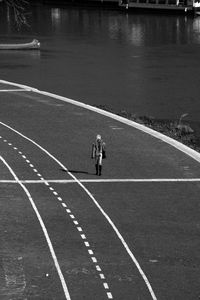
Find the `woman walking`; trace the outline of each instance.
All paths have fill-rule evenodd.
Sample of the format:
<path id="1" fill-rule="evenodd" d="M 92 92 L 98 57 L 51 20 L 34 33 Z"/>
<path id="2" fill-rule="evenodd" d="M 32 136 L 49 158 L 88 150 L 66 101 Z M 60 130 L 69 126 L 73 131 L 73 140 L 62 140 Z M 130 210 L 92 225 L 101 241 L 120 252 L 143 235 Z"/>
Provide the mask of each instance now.
<path id="1" fill-rule="evenodd" d="M 93 142 L 92 149 L 92 159 L 95 159 L 95 163 L 96 175 L 97 175 L 101 176 L 102 170 L 102 159 L 104 159 L 106 157 L 105 152 L 105 144 L 102 139 L 101 137 L 102 136 L 98 134 L 96 137 L 96 140 L 94 144 Z"/>

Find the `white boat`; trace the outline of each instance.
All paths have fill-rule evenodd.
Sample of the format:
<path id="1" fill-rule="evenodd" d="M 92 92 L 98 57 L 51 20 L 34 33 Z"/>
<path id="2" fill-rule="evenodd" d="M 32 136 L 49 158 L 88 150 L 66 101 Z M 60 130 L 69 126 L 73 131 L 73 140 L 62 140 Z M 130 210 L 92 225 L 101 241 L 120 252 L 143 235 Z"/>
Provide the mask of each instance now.
<path id="1" fill-rule="evenodd" d="M 31 42 L 27 43 L 11 44 L 0 44 L 0 50 L 30 50 L 39 49 L 40 47 L 40 42 L 36 39 L 35 39 Z"/>
<path id="2" fill-rule="evenodd" d="M 131 9 L 135 9 L 135 10 L 139 9 L 148 10 L 146 9 L 153 10 L 159 10 L 184 13 L 186 14 L 188 13 L 192 13 L 194 14 L 200 12 L 200 4 L 199 0 L 120 0 L 119 5 L 121 7 L 126 9 L 126 10 Z"/>

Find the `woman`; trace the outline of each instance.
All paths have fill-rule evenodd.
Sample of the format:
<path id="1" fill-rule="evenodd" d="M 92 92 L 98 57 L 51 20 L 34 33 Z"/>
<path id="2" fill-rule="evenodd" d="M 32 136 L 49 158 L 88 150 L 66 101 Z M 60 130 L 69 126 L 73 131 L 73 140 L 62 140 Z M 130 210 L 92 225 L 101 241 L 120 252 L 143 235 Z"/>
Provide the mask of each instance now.
<path id="1" fill-rule="evenodd" d="M 101 138 L 101 135 L 98 134 L 96 137 L 96 140 L 94 144 L 93 142 L 92 149 L 92 159 L 96 159 L 95 160 L 96 176 L 97 175 L 101 176 L 102 168 L 102 159 L 104 159 L 106 157 L 105 152 L 105 144 Z"/>

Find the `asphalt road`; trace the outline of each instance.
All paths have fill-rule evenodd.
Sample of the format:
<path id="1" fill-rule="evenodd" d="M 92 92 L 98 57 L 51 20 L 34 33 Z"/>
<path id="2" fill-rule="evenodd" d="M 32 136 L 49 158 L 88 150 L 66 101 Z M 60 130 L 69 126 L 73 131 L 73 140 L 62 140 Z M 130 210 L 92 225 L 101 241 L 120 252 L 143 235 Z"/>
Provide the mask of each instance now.
<path id="1" fill-rule="evenodd" d="M 0 300 L 34 300 L 123 299 L 195 300 L 200 298 L 199 218 L 200 208 L 199 204 L 200 172 L 198 162 L 181 151 L 162 141 L 129 125 L 92 111 L 25 88 L 1 83 L 0 88 L 0 235 Z M 107 146 L 107 157 L 104 161 L 102 177 L 95 176 L 94 163 L 91 159 L 91 145 L 97 133 L 101 134 Z"/>

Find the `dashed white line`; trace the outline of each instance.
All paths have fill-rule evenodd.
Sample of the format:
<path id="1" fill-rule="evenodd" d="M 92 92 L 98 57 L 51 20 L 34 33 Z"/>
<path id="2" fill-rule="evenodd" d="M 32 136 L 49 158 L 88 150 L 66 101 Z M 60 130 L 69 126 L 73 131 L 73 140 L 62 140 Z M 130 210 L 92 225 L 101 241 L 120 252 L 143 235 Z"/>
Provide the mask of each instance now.
<path id="1" fill-rule="evenodd" d="M 5 164 L 15 179 L 19 184 L 26 194 L 37 216 L 39 222 L 43 231 L 45 237 L 51 254 L 59 277 L 62 285 L 65 296 L 65 297 L 67 300 L 71 300 L 69 292 L 63 275 L 58 262 L 55 252 L 52 245 L 51 241 L 44 223 L 34 202 L 29 192 L 26 187 L 22 184 L 14 172 L 4 159 L 0 156 L 1 161 Z"/>
<path id="2" fill-rule="evenodd" d="M 105 289 L 109 289 L 109 287 L 107 283 L 103 283 Z"/>
<path id="3" fill-rule="evenodd" d="M 99 265 L 96 265 L 96 268 L 98 272 L 101 272 L 102 271 Z"/>
<path id="4" fill-rule="evenodd" d="M 113 299 L 113 297 L 111 293 L 109 292 L 107 292 L 107 295 L 108 299 Z"/>
<path id="5" fill-rule="evenodd" d="M 58 165 L 62 167 L 62 169 L 67 171 L 68 173 L 85 192 L 87 194 L 97 207 L 108 222 L 116 234 L 119 239 L 126 250 L 128 254 L 137 268 L 147 287 L 150 293 L 153 300 L 157 300 L 157 298 L 149 281 L 146 275 L 142 269 L 139 263 L 134 255 L 128 245 L 119 231 L 109 216 L 103 209 L 98 202 L 87 188 L 70 172 L 67 169 L 56 157 L 51 154 L 44 148 L 34 141 L 8 125 L 0 121 L 0 125 L 1 124 L 12 131 L 16 133 L 36 146 L 40 149 L 55 161 Z M 187 155 L 191 155 L 195 159 L 199 161 L 200 161 L 200 155 L 199 155 L 194 151 L 191 152 L 194 154 L 189 153 L 189 151 L 187 151 Z M 50 96 L 50 95 L 51 94 L 42 92 L 42 94 L 46 94 Z M 58 99 L 65 99 L 66 102 L 66 98 L 58 97 Z M 126 124 L 130 124 L 129 123 L 126 119 Z M 35 90 L 35 91 L 39 93 L 39 91 Z M 75 104 L 74 100 L 72 104 Z M 187 146 L 187 150 L 190 149 Z M 94 110 L 97 111 L 99 110 Z M 131 124 L 133 123 L 132 121 Z"/>
<path id="6" fill-rule="evenodd" d="M 97 261 L 96 257 L 91 257 L 91 258 L 94 263 L 97 263 Z"/>
<path id="7" fill-rule="evenodd" d="M 54 188 L 50 186 L 48 182 L 43 178 L 41 174 L 37 173 L 37 169 L 33 169 L 33 170 L 35 173 L 36 171 L 38 176 L 40 176 L 40 182 L 44 183 L 45 185 L 49 186 L 49 188 L 55 196 L 58 196 L 58 194 L 54 189 Z M 26 159 L 26 156 L 21 153 L 22 157 L 24 158 L 31 168 L 34 168 L 34 165 L 30 163 L 30 160 Z M 25 186 L 23 186 L 22 182 L 16 177 L 16 178 L 15 182 L 21 185 L 22 189 L 24 187 L 24 191 L 26 189 Z M 83 231 L 82 227 L 78 226 L 76 226 L 76 227 L 79 232 L 83 232 Z M 88 250 L 89 255 L 93 255 L 95 255 L 94 254 L 93 250 L 89 249 Z M 90 246 L 89 243 L 90 242 L 84 241 L 85 246 L 88 247 Z M 104 283 L 103 285 L 105 289 L 109 289 L 107 283 Z M 93 256 L 92 259 L 92 260 L 95 264 L 97 261 L 97 259 Z M 75 219 L 75 217 L 73 214 L 69 214 L 72 219 Z M 67 205 L 63 202 L 61 203 L 63 207 L 67 207 Z M 78 221 L 74 220 L 73 221 L 75 225 L 78 225 Z M 85 235 L 81 235 L 82 239 L 86 239 L 86 237 Z M 63 199 L 61 197 L 57 197 L 57 198 L 59 201 Z M 101 274 L 102 278 L 106 279 L 105 278 L 104 274 Z M 71 213 L 71 210 L 67 209 L 66 210 L 66 211 Z M 11 144 L 13 143 L 8 143 L 9 146 L 13 145 Z M 107 292 L 107 296 L 109 300 L 109 296 Z M 110 292 L 109 294 L 112 296 L 112 295 Z M 67 298 L 68 300 L 71 298 Z M 32 200 L 30 199 L 29 199 L 30 201 Z M 63 282 L 62 285 L 64 284 Z M 66 295 L 66 290 L 65 293 Z M 13 148 L 14 150 L 14 147 Z M 64 290 L 64 287 L 63 288 Z"/>

